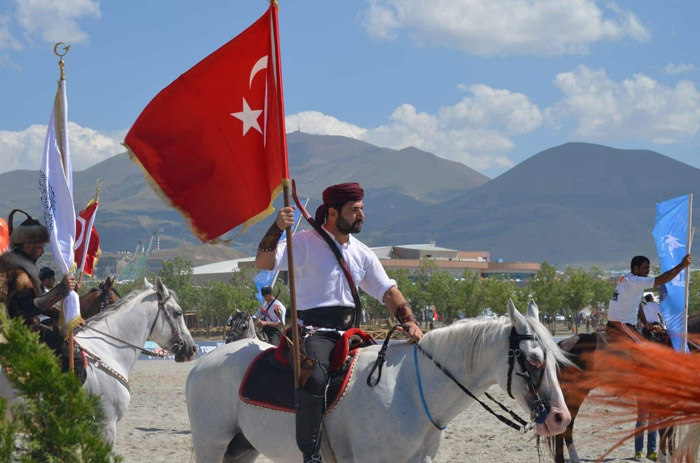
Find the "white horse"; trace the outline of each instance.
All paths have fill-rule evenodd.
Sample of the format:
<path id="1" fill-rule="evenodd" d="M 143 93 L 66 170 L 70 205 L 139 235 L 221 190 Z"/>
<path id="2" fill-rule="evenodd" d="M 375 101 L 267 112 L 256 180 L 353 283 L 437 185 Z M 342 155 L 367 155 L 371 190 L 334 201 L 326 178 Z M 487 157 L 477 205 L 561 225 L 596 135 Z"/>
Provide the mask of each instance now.
<path id="1" fill-rule="evenodd" d="M 175 354 L 175 362 L 191 361 L 196 353 L 196 346 L 184 322 L 183 312 L 176 300 L 173 293 L 166 288 L 159 277 L 153 289 L 133 292 L 88 320 L 86 326 L 74 334 L 75 342 L 84 349 L 87 357 L 87 378 L 84 384 L 86 391 L 99 396 L 105 416 L 104 437 L 111 443 L 116 442 L 116 424 L 126 413 L 130 400 L 130 393 L 128 382 L 129 373 L 141 353 L 141 349 L 147 340 L 153 341 L 163 348 Z M 8 387 L 9 383 L 3 373 L 0 379 L 0 388 L 2 395 L 13 400 L 17 399 L 15 392 Z"/>
<path id="2" fill-rule="evenodd" d="M 414 353 L 415 345 L 401 342 L 390 344 L 381 381 L 374 389 L 367 386 L 366 379 L 377 357 L 379 346 L 364 348 L 357 359 L 353 376 L 340 403 L 324 417 L 324 439 L 322 450 L 324 461 L 349 463 L 386 462 L 432 463 L 443 438 L 443 431 L 437 426 L 445 426 L 473 402 L 426 356 Z M 569 363 L 545 327 L 539 323 L 537 306 L 531 301 L 526 318 L 509 302 L 509 318 L 465 321 L 427 333 L 419 345 L 477 397 L 495 383 L 506 391 L 510 383 L 514 399 L 533 418 L 538 417 L 537 432 L 543 436 L 564 432 L 570 418 L 557 380 L 556 365 L 558 361 Z M 239 386 L 249 365 L 258 354 L 271 346 L 256 340 L 245 339 L 220 347 L 201 359 L 188 376 L 186 394 L 194 448 L 197 463 L 251 463 L 261 454 L 278 463 L 303 461 L 295 440 L 295 418 L 293 414 L 246 404 L 239 399 Z M 511 349 L 511 327 L 520 335 L 533 335 L 534 340 L 513 340 L 525 362 L 516 361 L 509 373 L 509 353 Z M 420 393 L 418 371 L 424 395 Z"/>

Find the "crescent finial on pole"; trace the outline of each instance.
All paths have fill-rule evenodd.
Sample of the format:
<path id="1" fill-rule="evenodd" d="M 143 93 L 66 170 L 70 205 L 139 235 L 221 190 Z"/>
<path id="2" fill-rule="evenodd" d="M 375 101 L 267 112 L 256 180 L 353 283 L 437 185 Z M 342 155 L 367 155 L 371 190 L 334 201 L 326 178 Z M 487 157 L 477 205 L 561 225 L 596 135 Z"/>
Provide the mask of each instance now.
<path id="1" fill-rule="evenodd" d="M 53 50 L 56 55 L 60 57 L 59 63 L 60 71 L 60 76 L 61 80 L 65 80 L 64 65 L 63 57 L 70 51 L 70 46 L 62 42 L 57 42 L 54 46 Z M 63 52 L 61 53 L 57 50 L 61 45 L 63 48 Z"/>

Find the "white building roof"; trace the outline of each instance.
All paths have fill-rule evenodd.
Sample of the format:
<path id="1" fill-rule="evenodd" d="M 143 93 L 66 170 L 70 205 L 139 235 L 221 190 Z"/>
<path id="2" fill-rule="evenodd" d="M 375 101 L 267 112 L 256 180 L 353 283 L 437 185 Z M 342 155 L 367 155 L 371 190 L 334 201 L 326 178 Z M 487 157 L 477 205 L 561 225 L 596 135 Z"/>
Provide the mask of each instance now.
<path id="1" fill-rule="evenodd" d="M 255 257 L 247 257 L 245 258 L 222 261 L 204 265 L 193 268 L 193 275 L 212 274 L 229 273 L 239 271 L 238 262 L 251 262 L 255 260 Z"/>

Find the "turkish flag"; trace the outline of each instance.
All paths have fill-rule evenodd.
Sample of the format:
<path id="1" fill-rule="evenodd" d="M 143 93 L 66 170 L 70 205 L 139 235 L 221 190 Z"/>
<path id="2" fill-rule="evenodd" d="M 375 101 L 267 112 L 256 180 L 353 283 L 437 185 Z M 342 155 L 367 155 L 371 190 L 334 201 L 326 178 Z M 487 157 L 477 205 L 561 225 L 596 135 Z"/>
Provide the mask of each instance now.
<path id="1" fill-rule="evenodd" d="M 265 14 L 246 30 L 197 64 L 159 93 L 145 108 L 128 133 L 124 142 L 162 192 L 190 222 L 193 232 L 203 241 L 214 239 L 241 224 L 248 226 L 273 212 L 272 202 L 282 189 L 282 180 L 288 178 L 282 90 L 277 27 L 277 8 L 271 6 Z"/>
<path id="2" fill-rule="evenodd" d="M 74 249 L 75 262 L 77 267 L 85 274 L 92 276 L 101 252 L 99 246 L 99 236 L 96 229 L 93 224 L 98 207 L 98 202 L 93 200 L 79 213 L 76 219 L 76 239 Z M 85 232 L 89 229 L 89 233 Z"/>
<path id="3" fill-rule="evenodd" d="M 9 230 L 6 220 L 0 217 L 0 254 L 5 252 L 9 246 Z"/>

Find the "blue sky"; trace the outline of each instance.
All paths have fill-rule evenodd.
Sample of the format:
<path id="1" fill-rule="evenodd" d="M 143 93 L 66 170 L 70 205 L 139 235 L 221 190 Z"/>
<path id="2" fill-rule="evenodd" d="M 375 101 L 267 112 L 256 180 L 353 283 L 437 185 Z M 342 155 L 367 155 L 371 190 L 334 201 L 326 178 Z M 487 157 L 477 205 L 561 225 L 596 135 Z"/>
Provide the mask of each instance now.
<path id="1" fill-rule="evenodd" d="M 396 149 L 412 145 L 448 159 L 460 161 L 492 177 L 541 150 L 569 141 L 589 141 L 621 148 L 649 148 L 700 168 L 700 105 L 697 19 L 700 15 L 700 3 L 676 0 L 662 2 L 571 0 L 358 0 L 354 1 L 280 0 L 280 28 L 285 99 L 288 130 L 349 136 Z M 74 169 L 81 170 L 123 150 L 119 143 L 142 109 L 162 88 L 256 20 L 268 7 L 265 0 L 210 1 L 154 0 L 101 2 L 94 0 L 0 0 L 0 172 L 20 168 L 37 169 L 58 74 L 52 45 L 59 40 L 73 45 L 66 59 L 71 143 Z"/>

